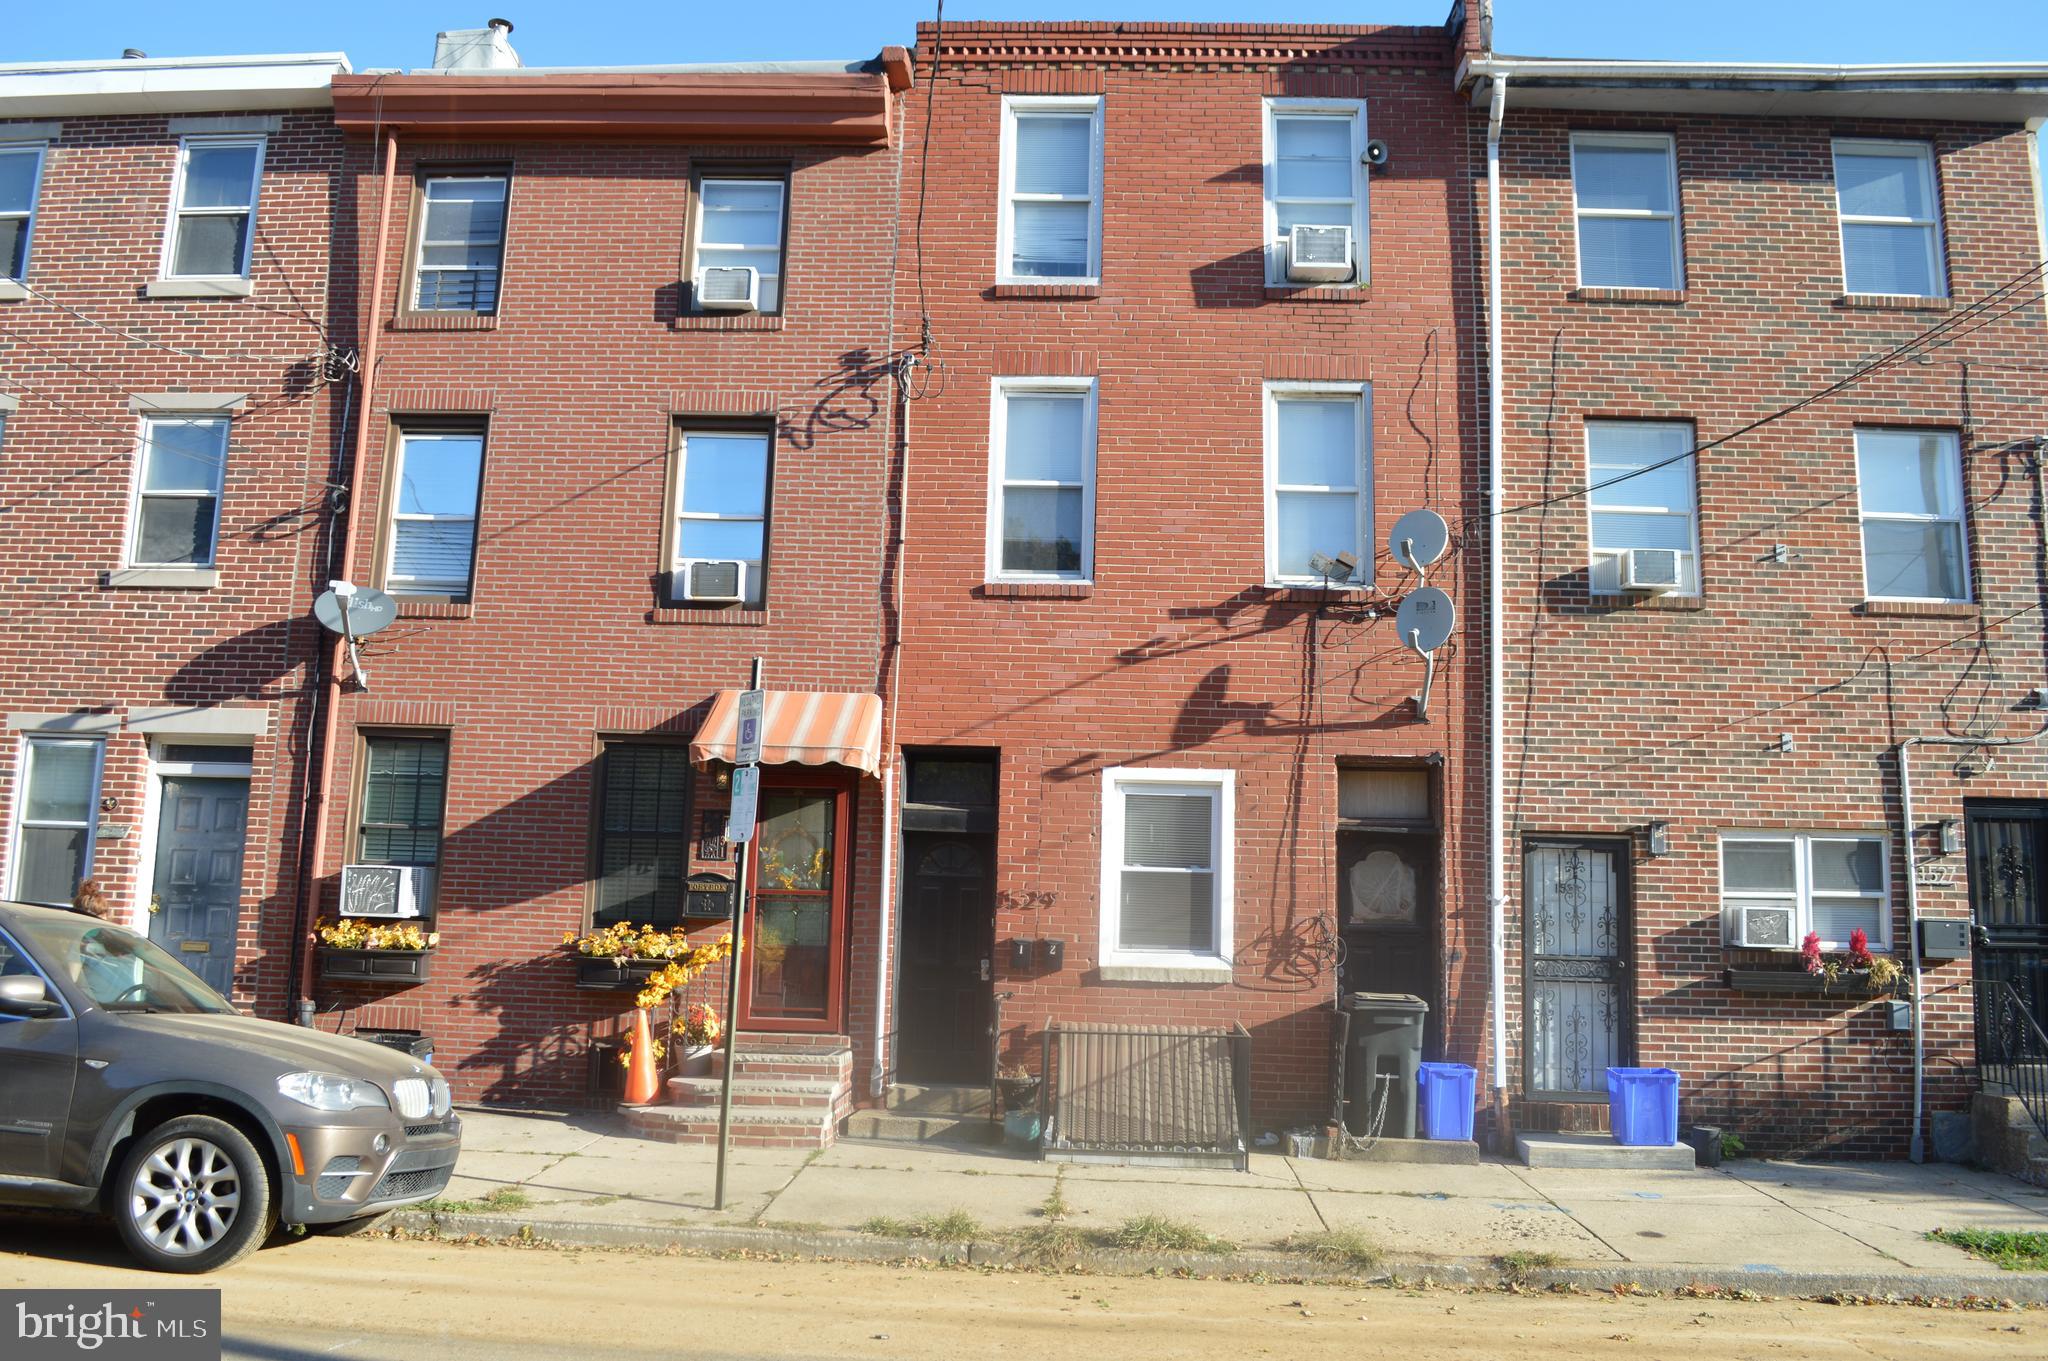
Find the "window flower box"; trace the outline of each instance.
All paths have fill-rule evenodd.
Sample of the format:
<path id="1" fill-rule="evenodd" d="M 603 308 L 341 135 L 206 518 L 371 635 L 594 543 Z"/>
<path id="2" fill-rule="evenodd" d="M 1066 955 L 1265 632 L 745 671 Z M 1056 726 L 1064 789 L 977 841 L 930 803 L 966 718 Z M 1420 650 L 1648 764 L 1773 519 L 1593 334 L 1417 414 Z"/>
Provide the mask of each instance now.
<path id="1" fill-rule="evenodd" d="M 434 949 L 379 949 L 324 946 L 319 946 L 319 972 L 322 979 L 383 982 L 411 985 L 428 980 Z"/>
<path id="2" fill-rule="evenodd" d="M 587 990 L 638 992 L 646 987 L 649 979 L 667 966 L 670 960 L 662 958 L 631 958 L 611 956 L 577 956 L 576 961 L 576 988 Z"/>
<path id="3" fill-rule="evenodd" d="M 1764 994 L 1829 995 L 1861 999 L 1886 994 L 1890 989 L 1874 985 L 1865 971 L 1848 971 L 1831 981 L 1823 975 L 1812 974 L 1801 968 L 1749 968 L 1730 967 L 1724 970 L 1725 985 L 1736 992 Z"/>

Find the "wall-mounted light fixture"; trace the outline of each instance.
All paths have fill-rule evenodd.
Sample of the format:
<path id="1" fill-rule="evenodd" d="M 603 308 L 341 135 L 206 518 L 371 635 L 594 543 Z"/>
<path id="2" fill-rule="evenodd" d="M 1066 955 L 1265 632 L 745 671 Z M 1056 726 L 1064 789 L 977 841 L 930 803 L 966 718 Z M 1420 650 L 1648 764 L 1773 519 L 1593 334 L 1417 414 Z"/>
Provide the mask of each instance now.
<path id="1" fill-rule="evenodd" d="M 1958 853 L 1964 849 L 1963 829 L 1959 820 L 1954 818 L 1945 818 L 1938 821 L 1940 854 L 1946 855 Z"/>
<path id="2" fill-rule="evenodd" d="M 1668 823 L 1664 821 L 1650 821 L 1645 828 L 1648 853 L 1652 858 L 1661 857 L 1669 853 Z"/>

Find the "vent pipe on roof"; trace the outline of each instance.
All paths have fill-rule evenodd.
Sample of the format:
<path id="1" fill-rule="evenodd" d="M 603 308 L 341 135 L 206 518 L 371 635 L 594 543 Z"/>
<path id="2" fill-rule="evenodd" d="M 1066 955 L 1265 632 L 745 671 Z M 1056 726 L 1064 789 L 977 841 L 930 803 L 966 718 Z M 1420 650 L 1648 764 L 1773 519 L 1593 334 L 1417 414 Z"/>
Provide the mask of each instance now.
<path id="1" fill-rule="evenodd" d="M 524 64 L 508 41 L 514 25 L 504 18 L 490 18 L 484 28 L 446 31 L 437 34 L 434 70 L 478 70 L 519 68 Z"/>
<path id="2" fill-rule="evenodd" d="M 124 48 L 121 55 L 123 60 L 135 60 L 146 59 L 148 54 L 144 50 L 132 47 Z"/>

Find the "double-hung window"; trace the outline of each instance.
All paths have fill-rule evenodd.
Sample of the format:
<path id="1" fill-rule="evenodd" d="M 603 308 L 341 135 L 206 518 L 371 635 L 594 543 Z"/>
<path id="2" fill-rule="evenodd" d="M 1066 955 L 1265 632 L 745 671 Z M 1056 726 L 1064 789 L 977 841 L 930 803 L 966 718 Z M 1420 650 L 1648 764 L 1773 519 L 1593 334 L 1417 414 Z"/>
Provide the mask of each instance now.
<path id="1" fill-rule="evenodd" d="M 230 419 L 224 416 L 166 416 L 144 417 L 129 554 L 131 566 L 207 569 L 216 563 L 222 489 L 229 444 Z"/>
<path id="2" fill-rule="evenodd" d="M 359 863 L 432 867 L 438 865 L 443 830 L 448 762 L 448 739 L 442 734 L 368 734 L 363 741 L 364 769 L 355 861 Z"/>
<path id="3" fill-rule="evenodd" d="M 702 299 L 706 269 L 752 268 L 756 273 L 756 305 L 761 313 L 779 311 L 785 222 L 786 181 L 780 178 L 704 178 L 699 181 L 693 290 Z"/>
<path id="4" fill-rule="evenodd" d="M 1372 581 L 1370 391 L 1363 383 L 1268 383 L 1265 388 L 1266 580 L 1269 584 L 1322 584 L 1325 578 L 1311 566 L 1311 556 L 1349 554 L 1358 565 L 1343 584 L 1368 584 Z"/>
<path id="5" fill-rule="evenodd" d="M 94 846 L 103 745 L 99 740 L 31 735 L 24 744 L 18 800 L 10 896 L 22 901 L 58 905 L 70 905 L 81 881 L 90 873 Z"/>
<path id="6" fill-rule="evenodd" d="M 1234 823 L 1233 771 L 1113 768 L 1104 772 L 1101 963 L 1105 964 L 1200 969 L 1228 967 L 1232 954 L 1232 890 Z"/>
<path id="7" fill-rule="evenodd" d="M 1350 227 L 1353 274 L 1348 282 L 1364 283 L 1369 276 L 1365 110 L 1363 101 L 1298 98 L 1265 99 L 1265 227 L 1268 285 L 1288 284 L 1289 243 L 1294 226 Z"/>
<path id="8" fill-rule="evenodd" d="M 181 144 L 177 181 L 173 198 L 172 225 L 164 269 L 166 279 L 244 278 L 248 276 L 266 138 L 255 136 L 186 137 Z"/>
<path id="9" fill-rule="evenodd" d="M 421 181 L 421 217 L 412 306 L 414 310 L 490 314 L 498 310 L 502 261 L 505 238 L 509 177 L 503 174 L 428 174 Z"/>
<path id="10" fill-rule="evenodd" d="M 741 563 L 743 604 L 756 609 L 765 604 L 765 572 L 771 437 L 766 431 L 684 430 L 680 436 L 671 568 L 674 575 L 673 598 L 689 599 L 690 572 L 695 563 Z"/>
<path id="11" fill-rule="evenodd" d="M 1794 926 L 1788 937 L 1797 942 L 1810 932 L 1818 934 L 1824 950 L 1847 950 L 1853 930 L 1863 930 L 1870 950 L 1888 950 L 1891 940 L 1886 838 L 1830 833 L 1765 833 L 1729 832 L 1720 838 L 1722 897 L 1730 940 L 1737 940 L 1741 914 L 1746 907 L 1791 909 Z"/>
<path id="12" fill-rule="evenodd" d="M 1945 298 L 1947 291 L 1932 148 L 1927 143 L 1837 139 L 1833 152 L 1846 293 Z"/>
<path id="13" fill-rule="evenodd" d="M 986 573 L 990 579 L 1089 580 L 1093 571 L 1092 544 L 1096 439 L 1095 388 L 1093 379 L 1035 378 L 995 379 Z"/>
<path id="14" fill-rule="evenodd" d="M 19 281 L 26 276 L 35 208 L 45 147 L 43 142 L 0 142 L 0 280 Z"/>
<path id="15" fill-rule="evenodd" d="M 467 598 L 471 590 L 476 541 L 476 526 L 485 440 L 482 430 L 409 430 L 401 432 L 390 496 L 392 511 L 385 587 L 394 593 Z"/>
<path id="16" fill-rule="evenodd" d="M 999 214 L 998 275 L 1001 282 L 1093 282 L 1100 277 L 1102 244 L 1103 111 L 1100 97 L 1036 96 L 1004 96 L 1000 178 L 1004 200 Z"/>
<path id="17" fill-rule="evenodd" d="M 682 922 L 685 914 L 688 837 L 689 749 L 684 745 L 618 741 L 606 744 L 601 758 L 592 922 L 596 927 L 625 922 L 666 930 Z"/>
<path id="18" fill-rule="evenodd" d="M 1632 549 L 1670 549 L 1679 552 L 1678 592 L 1695 595 L 1700 589 L 1696 488 L 1696 458 L 1693 426 L 1686 422 L 1587 421 L 1590 588 L 1594 594 L 1615 593 L 1621 589 L 1621 555 Z"/>
<path id="19" fill-rule="evenodd" d="M 1958 435 L 1942 431 L 1858 429 L 1856 439 L 1866 598 L 1961 602 L 1970 598 Z"/>
<path id="20" fill-rule="evenodd" d="M 1669 135 L 1649 133 L 1576 133 L 1570 138 L 1580 286 L 1667 290 L 1684 288 L 1674 141 Z"/>

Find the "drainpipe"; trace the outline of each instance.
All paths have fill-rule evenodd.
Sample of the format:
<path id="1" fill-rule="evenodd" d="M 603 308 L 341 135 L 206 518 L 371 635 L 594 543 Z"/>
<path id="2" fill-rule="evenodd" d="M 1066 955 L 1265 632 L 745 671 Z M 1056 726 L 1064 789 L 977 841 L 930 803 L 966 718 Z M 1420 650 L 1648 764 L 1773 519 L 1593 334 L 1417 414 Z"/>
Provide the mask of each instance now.
<path id="1" fill-rule="evenodd" d="M 2048 721 L 2030 735 L 2007 738 L 1938 736 L 1906 738 L 1897 747 L 1901 813 L 1904 835 L 1911 991 L 1911 1023 L 1913 1079 L 1913 1113 L 1909 1157 L 1915 1163 L 1925 1162 L 1924 1117 L 1925 1058 L 1920 946 L 1918 935 L 1917 856 L 1910 770 L 1910 749 L 1916 745 L 1936 745 L 1974 747 L 2006 747 L 2027 744 L 2048 736 Z"/>
<path id="2" fill-rule="evenodd" d="M 301 955 L 298 989 L 301 1024 L 312 1024 L 316 952 L 309 938 L 317 913 L 318 883 L 327 848 L 326 798 L 332 779 L 342 685 L 342 663 L 347 640 L 337 633 L 331 643 L 321 699 L 320 756 L 304 812 L 311 831 L 302 841 L 306 848 L 300 867 L 297 925 Z M 338 579 L 352 580 L 356 523 L 369 430 L 381 332 L 378 321 L 397 157 L 396 132 L 386 134 L 384 161 L 374 265 L 366 287 L 358 297 L 364 335 L 360 379 L 362 398 L 344 505 L 336 526 L 343 539 Z"/>
<path id="3" fill-rule="evenodd" d="M 1492 80 L 1487 132 L 1488 376 L 1489 381 L 1487 527 L 1488 629 L 1487 797 L 1491 1020 L 1496 1115 L 1505 1117 L 1506 1061 L 1505 937 L 1505 724 L 1504 693 L 1505 653 L 1502 621 L 1504 598 L 1501 507 L 1504 503 L 1501 284 L 1500 141 L 1506 106 L 1507 76 L 1495 73 Z"/>
<path id="4" fill-rule="evenodd" d="M 2035 117 L 2027 120 L 2027 146 L 2032 177 L 2041 258 L 2048 259 L 2048 165 L 2044 165 L 2042 150 L 2043 131 L 2048 129 L 2048 118 Z"/>

